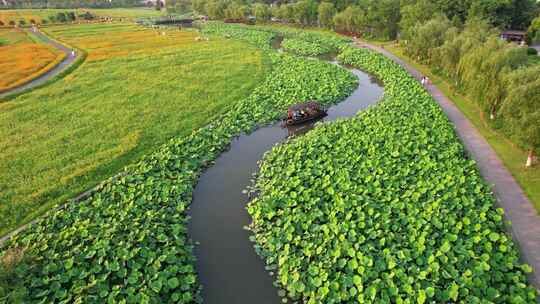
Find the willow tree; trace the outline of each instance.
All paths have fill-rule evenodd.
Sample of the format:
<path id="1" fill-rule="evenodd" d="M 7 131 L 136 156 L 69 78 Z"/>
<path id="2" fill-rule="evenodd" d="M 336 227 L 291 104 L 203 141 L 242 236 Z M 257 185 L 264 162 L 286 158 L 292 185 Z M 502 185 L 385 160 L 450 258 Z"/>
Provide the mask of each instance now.
<path id="1" fill-rule="evenodd" d="M 271 13 L 270 8 L 268 5 L 261 3 L 257 3 L 253 5 L 253 14 L 258 22 L 262 21 L 262 22 L 270 20 L 271 16 Z"/>
<path id="2" fill-rule="evenodd" d="M 479 103 L 484 111 L 489 113 L 491 120 L 495 118 L 499 106 L 506 94 L 506 86 L 504 82 L 505 75 L 511 71 L 527 63 L 527 56 L 526 49 L 518 47 L 511 43 L 506 42 L 496 37 L 492 37 L 487 42 L 472 49 L 461 59 L 458 67 L 460 74 L 460 81 L 467 93 Z"/>
<path id="3" fill-rule="evenodd" d="M 527 38 L 529 41 L 529 43 L 534 43 L 532 44 L 540 43 L 540 15 L 532 21 L 527 31 Z"/>
<path id="4" fill-rule="evenodd" d="M 432 1 L 426 0 L 421 0 L 414 3 L 402 6 L 400 11 L 401 17 L 399 24 L 400 32 L 400 40 L 408 40 L 416 38 L 409 32 L 415 25 L 425 23 L 431 19 L 438 12 L 437 7 Z"/>
<path id="5" fill-rule="evenodd" d="M 532 166 L 533 162 L 533 156 L 537 154 L 540 150 L 540 78 L 537 76 L 540 75 L 540 65 L 535 65 L 530 67 L 517 70 L 512 73 L 507 77 L 508 88 L 508 93 L 501 109 L 501 116 L 504 124 L 503 128 L 508 132 L 510 136 L 518 140 L 528 151 L 526 167 Z"/>
<path id="6" fill-rule="evenodd" d="M 227 7 L 228 3 L 222 0 L 210 0 L 206 2 L 205 10 L 209 18 L 214 20 L 223 19 L 225 15 L 225 10 Z"/>
<path id="7" fill-rule="evenodd" d="M 412 38 L 405 43 L 405 50 L 406 54 L 420 61 L 428 63 L 431 63 L 432 52 L 435 48 L 440 47 L 447 39 L 447 34 L 451 32 L 452 24 L 445 16 L 439 15 L 423 24 L 418 24 L 408 31 Z"/>
<path id="8" fill-rule="evenodd" d="M 457 81 L 459 75 L 458 66 L 461 59 L 464 55 L 469 53 L 470 50 L 485 43 L 489 37 L 494 37 L 497 33 L 485 20 L 471 19 L 465 25 L 461 32 L 456 28 L 450 29 L 446 34 L 445 41 L 443 45 L 435 49 L 432 54 L 432 63 L 447 76 Z"/>
<path id="9" fill-rule="evenodd" d="M 335 15 L 333 20 L 335 28 L 339 31 L 344 31 L 351 32 L 360 33 L 364 31 L 366 26 L 366 15 L 364 10 L 357 6 L 349 6 L 343 11 Z"/>
<path id="10" fill-rule="evenodd" d="M 333 19 L 337 12 L 335 7 L 333 3 L 329 2 L 321 2 L 318 7 L 318 20 L 319 26 L 330 28 L 333 26 Z"/>
<path id="11" fill-rule="evenodd" d="M 236 2 L 232 2 L 226 7 L 224 11 L 224 15 L 226 18 L 233 19 L 244 19 L 249 15 L 250 11 L 249 7 Z"/>

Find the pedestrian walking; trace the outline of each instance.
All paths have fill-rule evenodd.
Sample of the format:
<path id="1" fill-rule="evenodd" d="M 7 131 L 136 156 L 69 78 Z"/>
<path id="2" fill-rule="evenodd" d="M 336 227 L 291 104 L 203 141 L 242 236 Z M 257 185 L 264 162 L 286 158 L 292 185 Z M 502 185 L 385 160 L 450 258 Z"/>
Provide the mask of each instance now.
<path id="1" fill-rule="evenodd" d="M 426 77 L 424 76 L 421 78 L 421 82 L 422 86 L 425 86 L 426 84 Z"/>
<path id="2" fill-rule="evenodd" d="M 71 54 L 72 57 L 75 57 L 76 54 L 74 49 L 72 49 Z"/>

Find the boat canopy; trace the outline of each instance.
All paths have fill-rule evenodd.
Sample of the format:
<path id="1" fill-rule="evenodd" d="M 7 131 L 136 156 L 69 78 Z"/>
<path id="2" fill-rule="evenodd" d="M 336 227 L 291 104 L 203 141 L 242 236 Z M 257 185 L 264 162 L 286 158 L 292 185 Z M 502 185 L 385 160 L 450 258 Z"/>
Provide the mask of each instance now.
<path id="1" fill-rule="evenodd" d="M 308 109 L 321 109 L 321 105 L 317 102 L 313 101 L 309 101 L 307 102 L 301 103 L 289 106 L 288 110 L 291 111 L 298 111 Z"/>

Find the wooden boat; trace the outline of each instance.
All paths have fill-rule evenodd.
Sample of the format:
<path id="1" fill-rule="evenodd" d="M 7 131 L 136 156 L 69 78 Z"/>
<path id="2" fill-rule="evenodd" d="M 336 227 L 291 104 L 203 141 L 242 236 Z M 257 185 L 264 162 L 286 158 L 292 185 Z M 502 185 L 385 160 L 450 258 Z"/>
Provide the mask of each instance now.
<path id="1" fill-rule="evenodd" d="M 307 122 L 321 118 L 327 115 L 325 109 L 318 103 L 314 101 L 309 101 L 302 103 L 293 105 L 288 108 L 287 118 L 284 124 L 288 126 L 302 124 Z"/>

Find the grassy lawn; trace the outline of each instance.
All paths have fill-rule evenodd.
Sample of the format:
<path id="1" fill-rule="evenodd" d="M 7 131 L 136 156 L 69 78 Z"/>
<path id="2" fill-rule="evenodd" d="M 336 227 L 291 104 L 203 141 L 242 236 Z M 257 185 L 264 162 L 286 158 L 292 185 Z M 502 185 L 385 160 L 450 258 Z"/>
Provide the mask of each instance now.
<path id="1" fill-rule="evenodd" d="M 195 42 L 196 33 L 173 30 L 162 33 L 129 24 L 96 24 L 92 25 L 75 25 L 47 28 L 48 33 L 60 40 L 85 50 L 88 54 L 87 61 L 70 75 L 50 85 L 6 102 L 0 101 L 0 230 L 3 234 L 50 209 L 52 205 L 62 202 L 95 185 L 100 181 L 119 172 L 121 168 L 154 150 L 171 137 L 182 137 L 205 125 L 236 102 L 246 97 L 258 83 L 264 79 L 270 67 L 263 53 L 255 48 L 240 42 L 218 39 L 202 42 Z"/>
<path id="2" fill-rule="evenodd" d="M 434 74 L 429 67 L 419 64 L 408 58 L 398 46 L 392 43 L 384 43 L 385 49 L 390 51 L 429 77 L 432 81 L 445 95 L 451 99 L 464 115 L 468 118 L 496 152 L 507 168 L 516 179 L 531 201 L 537 210 L 540 212 L 540 166 L 538 165 L 528 169 L 524 167 L 527 156 L 527 152 L 518 147 L 502 134 L 492 129 L 487 122 L 483 119 L 483 115 L 480 109 L 474 102 L 460 94 L 452 87 L 447 79 Z"/>
<path id="3" fill-rule="evenodd" d="M 65 55 L 53 47 L 42 43 L 25 32 L 17 29 L 5 29 L 0 29 L 0 69 L 1 73 L 0 82 L 0 92 L 18 85 L 38 76 L 54 67 L 58 62 L 62 61 Z"/>
<path id="4" fill-rule="evenodd" d="M 59 12 L 66 12 L 75 11 L 78 15 L 84 12 L 89 11 L 95 15 L 101 17 L 123 18 L 132 19 L 140 17 L 150 17 L 163 15 L 161 14 L 163 13 L 154 9 L 138 8 L 114 8 L 110 9 L 27 9 L 5 10 L 0 10 L 0 21 L 7 25 L 12 20 L 18 23 L 19 20 L 24 19 L 27 23 L 32 19 L 39 23 L 41 23 L 43 19 L 46 19 L 50 16 L 55 15 Z"/>

